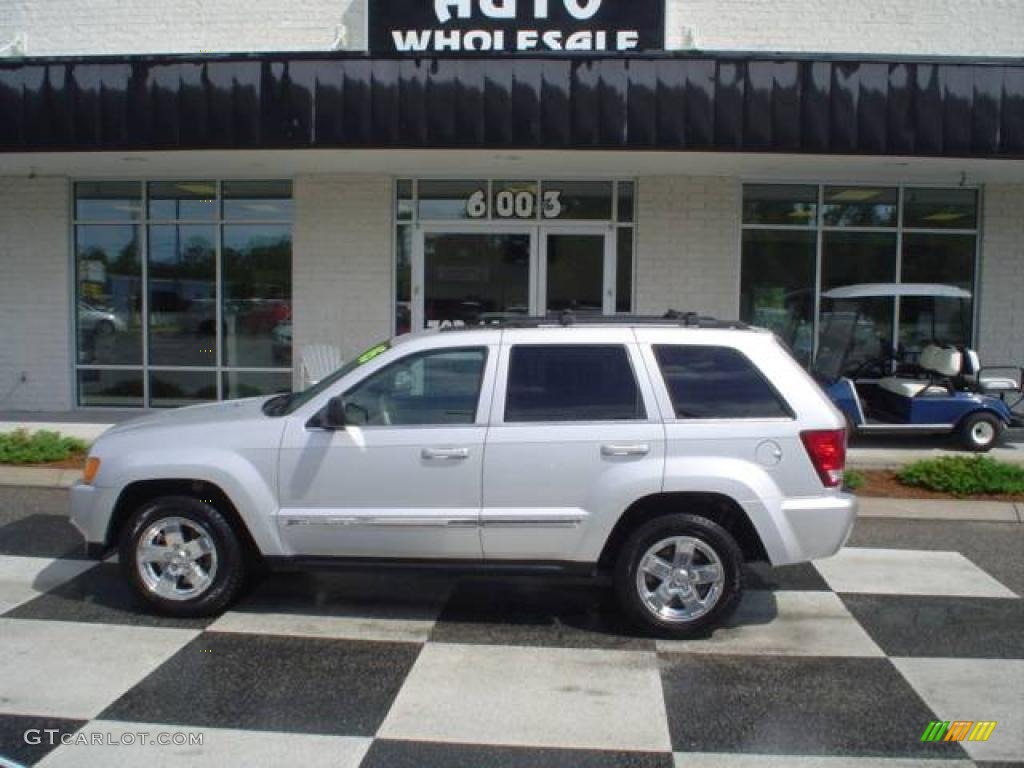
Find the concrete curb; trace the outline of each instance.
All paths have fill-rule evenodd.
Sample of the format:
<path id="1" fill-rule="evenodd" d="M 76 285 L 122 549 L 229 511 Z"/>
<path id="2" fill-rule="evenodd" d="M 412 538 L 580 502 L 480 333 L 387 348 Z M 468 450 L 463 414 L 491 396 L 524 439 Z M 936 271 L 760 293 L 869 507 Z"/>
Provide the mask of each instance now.
<path id="1" fill-rule="evenodd" d="M 39 488 L 67 488 L 75 484 L 82 476 L 82 471 L 77 469 L 63 469 L 38 467 L 2 466 L 0 470 L 0 486 L 15 486 Z"/>
<path id="2" fill-rule="evenodd" d="M 1023 523 L 1024 504 L 1017 504 L 1009 502 L 899 499 L 860 496 L 858 516 L 864 518 L 919 519 L 958 521 Z"/>
<path id="3" fill-rule="evenodd" d="M 920 449 L 916 450 L 852 447 L 847 452 L 847 469 L 866 470 L 896 470 L 921 460 L 955 456 L 972 457 L 979 455 L 967 452 L 938 449 Z M 985 456 L 1014 465 L 1024 466 L 1024 451 L 1007 448 L 996 448 Z"/>

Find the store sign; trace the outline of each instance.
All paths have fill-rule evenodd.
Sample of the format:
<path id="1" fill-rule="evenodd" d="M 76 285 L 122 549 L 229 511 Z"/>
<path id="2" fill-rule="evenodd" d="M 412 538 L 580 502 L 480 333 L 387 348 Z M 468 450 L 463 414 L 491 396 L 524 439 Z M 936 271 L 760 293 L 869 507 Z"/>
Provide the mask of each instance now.
<path id="1" fill-rule="evenodd" d="M 664 0 L 370 0 L 369 43 L 372 52 L 435 55 L 469 52 L 504 53 L 621 53 L 664 49 Z"/>

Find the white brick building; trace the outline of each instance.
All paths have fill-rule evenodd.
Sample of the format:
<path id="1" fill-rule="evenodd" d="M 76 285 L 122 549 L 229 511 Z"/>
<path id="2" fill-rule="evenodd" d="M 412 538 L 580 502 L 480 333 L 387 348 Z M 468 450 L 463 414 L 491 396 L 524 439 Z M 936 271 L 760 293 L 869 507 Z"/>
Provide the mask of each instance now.
<path id="1" fill-rule="evenodd" d="M 670 0 L 575 2 L 597 14 L 574 21 L 556 0 L 548 20 L 529 18 L 535 3 L 520 0 L 506 45 L 526 26 L 615 31 L 637 26 L 642 51 L 402 54 L 374 47 L 375 0 L 293 3 L 282 0 L 0 1 L 0 411 L 60 411 L 84 407 L 157 407 L 278 390 L 301 381 L 301 351 L 316 343 L 336 346 L 347 359 L 378 339 L 424 325 L 478 321 L 499 314 L 560 310 L 659 313 L 676 308 L 771 325 L 809 364 L 834 311 L 829 289 L 859 283 L 931 283 L 960 286 L 972 296 L 956 306 L 881 299 L 867 307 L 851 364 L 889 350 L 911 360 L 928 339 L 977 346 L 985 361 L 1024 364 L 1024 41 L 1024 4 L 1017 0 Z M 504 28 L 473 3 L 446 3 L 463 32 Z M 404 0 L 423 17 L 434 15 L 433 0 Z M 464 24 L 456 18 L 463 5 L 474 13 Z"/>

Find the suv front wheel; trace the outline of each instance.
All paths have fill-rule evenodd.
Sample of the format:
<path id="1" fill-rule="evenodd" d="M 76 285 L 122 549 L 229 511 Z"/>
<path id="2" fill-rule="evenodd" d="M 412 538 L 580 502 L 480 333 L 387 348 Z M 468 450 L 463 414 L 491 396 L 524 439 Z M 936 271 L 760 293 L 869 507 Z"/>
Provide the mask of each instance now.
<path id="1" fill-rule="evenodd" d="M 245 574 L 244 554 L 238 538 L 229 521 L 212 505 L 188 496 L 169 496 L 148 502 L 132 515 L 122 531 L 119 544 L 119 561 L 136 592 L 162 614 L 179 617 L 211 616 L 221 612 L 235 597 L 243 585 Z"/>
<path id="2" fill-rule="evenodd" d="M 615 588 L 622 607 L 631 618 L 662 636 L 676 638 L 689 637 L 717 624 L 731 613 L 737 605 L 742 589 L 742 553 L 732 536 L 715 522 L 696 515 L 674 514 L 656 518 L 637 528 L 626 540 L 619 554 L 615 571 Z"/>

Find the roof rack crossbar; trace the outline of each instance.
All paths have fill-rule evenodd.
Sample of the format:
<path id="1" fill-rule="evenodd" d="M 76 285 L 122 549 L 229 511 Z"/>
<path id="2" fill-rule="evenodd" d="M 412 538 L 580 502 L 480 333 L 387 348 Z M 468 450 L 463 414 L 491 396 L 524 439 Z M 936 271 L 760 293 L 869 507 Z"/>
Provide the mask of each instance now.
<path id="1" fill-rule="evenodd" d="M 608 325 L 647 325 L 676 326 L 690 328 L 746 330 L 750 327 L 741 321 L 726 321 L 692 312 L 670 310 L 663 315 L 643 315 L 621 314 L 616 315 L 578 314 L 570 310 L 552 312 L 545 316 L 511 315 L 481 319 L 477 325 L 449 326 L 443 327 L 441 331 L 454 331 L 485 327 L 499 329 L 525 329 L 546 327 L 595 326 Z"/>

